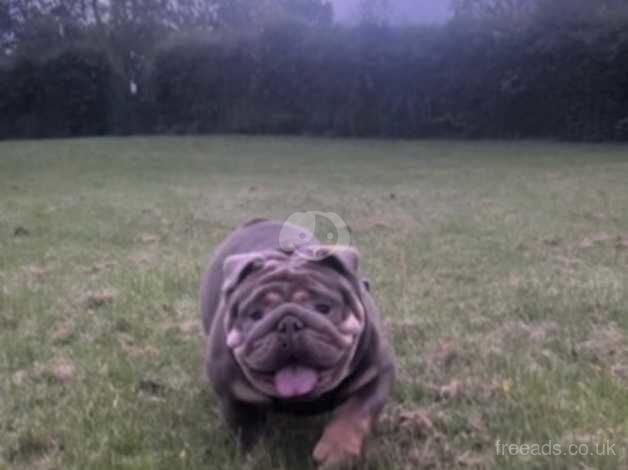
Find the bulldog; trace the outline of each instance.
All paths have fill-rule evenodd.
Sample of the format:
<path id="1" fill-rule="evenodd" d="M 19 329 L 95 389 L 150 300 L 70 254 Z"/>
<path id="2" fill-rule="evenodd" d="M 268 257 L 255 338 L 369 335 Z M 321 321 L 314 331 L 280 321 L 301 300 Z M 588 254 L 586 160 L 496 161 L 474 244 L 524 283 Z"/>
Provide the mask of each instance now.
<path id="1" fill-rule="evenodd" d="M 364 440 L 383 407 L 394 379 L 394 366 L 391 353 L 383 335 L 377 309 L 369 291 L 369 285 L 358 273 L 359 252 L 350 247 L 321 245 L 312 234 L 297 226 L 257 219 L 238 227 L 217 249 L 201 281 L 200 298 L 203 327 L 207 336 L 205 365 L 208 377 L 217 395 L 223 416 L 247 449 L 254 444 L 263 428 L 268 412 L 276 411 L 297 414 L 313 414 L 332 411 L 332 416 L 313 452 L 314 461 L 323 468 L 341 467 L 354 462 L 362 454 Z"/>

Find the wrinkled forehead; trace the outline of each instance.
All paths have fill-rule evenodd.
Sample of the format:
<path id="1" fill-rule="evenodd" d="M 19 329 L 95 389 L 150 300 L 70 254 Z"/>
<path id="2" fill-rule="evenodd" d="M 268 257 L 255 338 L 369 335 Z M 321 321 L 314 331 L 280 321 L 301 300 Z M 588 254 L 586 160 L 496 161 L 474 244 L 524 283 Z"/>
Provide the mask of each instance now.
<path id="1" fill-rule="evenodd" d="M 336 271 L 316 261 L 309 260 L 297 255 L 286 255 L 282 253 L 270 256 L 266 259 L 263 268 L 246 278 L 234 296 L 247 299 L 260 298 L 270 303 L 281 301 L 301 302 L 314 295 L 327 297 L 333 300 L 342 301 L 343 296 L 342 292 L 349 287 L 348 282 Z"/>

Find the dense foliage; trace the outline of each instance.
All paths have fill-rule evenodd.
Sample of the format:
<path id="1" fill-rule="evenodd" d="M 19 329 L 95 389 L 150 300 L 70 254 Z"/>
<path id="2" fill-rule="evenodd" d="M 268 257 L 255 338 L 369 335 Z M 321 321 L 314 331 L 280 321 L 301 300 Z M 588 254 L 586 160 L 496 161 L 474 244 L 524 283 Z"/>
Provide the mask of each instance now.
<path id="1" fill-rule="evenodd" d="M 96 48 L 86 32 L 49 54 L 33 55 L 26 46 L 0 69 L 0 137 L 62 136 L 141 132 L 190 133 L 232 132 L 313 134 L 346 136 L 451 137 L 553 137 L 574 140 L 628 140 L 628 22 L 621 16 L 572 15 L 569 22 L 558 16 L 555 9 L 545 9 L 543 17 L 527 9 L 504 19 L 504 12 L 486 7 L 492 2 L 460 1 L 459 14 L 448 25 L 425 27 L 392 27 L 375 22 L 351 28 L 333 26 L 322 7 L 307 13 L 318 12 L 318 21 L 307 23 L 293 19 L 253 28 L 218 28 L 165 34 L 160 42 L 157 34 L 131 51 L 111 40 Z M 300 6 L 311 8 L 313 4 L 302 0 Z"/>
<path id="2" fill-rule="evenodd" d="M 102 52 L 88 49 L 69 49 L 39 62 L 25 59 L 18 61 L 12 68 L 0 72 L 0 137 L 51 137 L 85 135 L 101 135 L 122 131 L 125 125 L 115 121 L 124 111 L 124 84 L 121 77 L 117 76 L 110 62 Z"/>

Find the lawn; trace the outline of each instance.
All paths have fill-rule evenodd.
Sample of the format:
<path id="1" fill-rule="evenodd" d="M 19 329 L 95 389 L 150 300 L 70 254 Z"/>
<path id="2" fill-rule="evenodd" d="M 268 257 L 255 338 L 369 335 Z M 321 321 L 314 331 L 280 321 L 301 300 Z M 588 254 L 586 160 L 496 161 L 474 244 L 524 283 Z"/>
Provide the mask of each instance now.
<path id="1" fill-rule="evenodd" d="M 0 469 L 312 469 L 309 454 L 321 430 L 321 419 L 274 418 L 273 432 L 248 456 L 240 455 L 220 418 L 202 371 L 202 344 L 197 303 L 198 278 L 213 247 L 236 225 L 256 215 L 282 219 L 303 210 L 335 211 L 349 224 L 397 355 L 399 378 L 378 430 L 370 440 L 364 468 L 389 470 L 423 468 L 616 469 L 628 464 L 628 147 L 537 142 L 481 142 L 345 140 L 231 137 L 156 138 L 0 142 Z M 517 455 L 498 444 L 528 444 L 513 450 L 521 454 L 560 449 L 561 455 Z M 578 450 L 600 455 L 571 455 Z"/>

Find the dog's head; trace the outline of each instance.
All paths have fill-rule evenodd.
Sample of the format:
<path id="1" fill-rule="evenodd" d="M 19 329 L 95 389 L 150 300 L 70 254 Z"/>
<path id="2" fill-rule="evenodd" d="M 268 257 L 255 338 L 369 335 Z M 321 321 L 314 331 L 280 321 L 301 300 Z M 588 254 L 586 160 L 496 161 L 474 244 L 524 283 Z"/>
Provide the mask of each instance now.
<path id="1" fill-rule="evenodd" d="M 258 390 L 267 395 L 283 399 L 311 400 L 336 387 L 350 373 L 350 366 L 367 319 L 361 297 L 361 286 L 357 276 L 358 254 L 354 249 L 347 247 L 312 246 L 310 256 L 290 250 L 274 250 L 229 256 L 224 262 L 222 289 L 220 307 L 224 320 L 226 343 L 249 382 Z"/>

